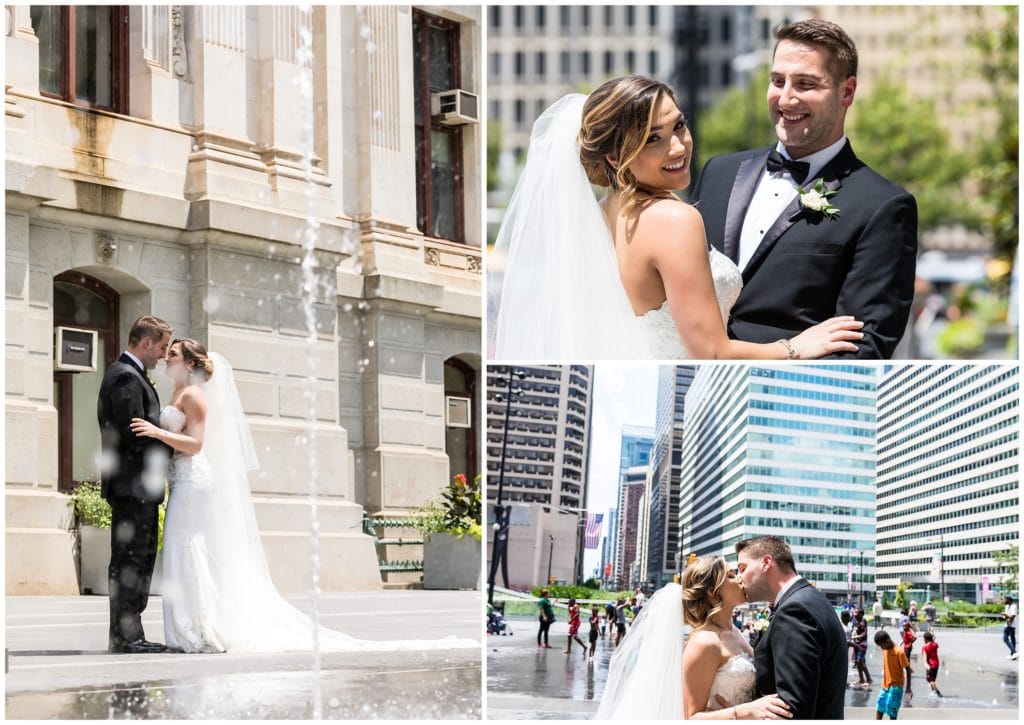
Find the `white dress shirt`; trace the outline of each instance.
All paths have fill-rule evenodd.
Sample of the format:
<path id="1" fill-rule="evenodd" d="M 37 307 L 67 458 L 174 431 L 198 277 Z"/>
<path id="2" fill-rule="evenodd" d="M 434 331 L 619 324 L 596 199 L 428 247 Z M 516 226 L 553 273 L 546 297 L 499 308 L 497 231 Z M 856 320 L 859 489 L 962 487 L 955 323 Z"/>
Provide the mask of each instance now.
<path id="1" fill-rule="evenodd" d="M 139 369 L 146 373 L 146 368 L 144 364 L 133 354 L 125 349 L 124 354 L 127 356 L 137 365 Z"/>
<path id="2" fill-rule="evenodd" d="M 774 608 L 782 597 L 784 593 L 799 581 L 800 581 L 801 577 L 795 576 L 785 584 L 781 588 L 773 601 L 771 605 Z"/>
<path id="3" fill-rule="evenodd" d="M 742 271 L 746 267 L 767 232 L 797 194 L 797 186 L 788 170 L 769 172 L 766 168 L 763 172 L 746 214 L 741 232 L 738 256 L 738 266 Z M 819 172 L 836 156 L 846 143 L 847 138 L 844 134 L 837 142 L 815 153 L 797 160 L 810 164 L 808 176 L 803 183 L 808 185 L 815 181 Z M 775 148 L 784 158 L 790 158 L 780 140 Z"/>

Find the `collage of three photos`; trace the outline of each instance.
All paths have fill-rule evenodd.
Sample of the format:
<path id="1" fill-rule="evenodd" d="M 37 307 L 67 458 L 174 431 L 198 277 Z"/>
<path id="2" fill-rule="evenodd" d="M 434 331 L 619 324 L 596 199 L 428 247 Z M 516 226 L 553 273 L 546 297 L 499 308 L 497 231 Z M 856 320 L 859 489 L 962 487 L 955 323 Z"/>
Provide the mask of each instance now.
<path id="1" fill-rule="evenodd" d="M 1019 715 L 1016 627 L 1019 561 L 1019 8 L 1009 5 L 493 5 L 8 6 L 6 85 L 6 717 L 13 719 L 1016 719 Z"/>

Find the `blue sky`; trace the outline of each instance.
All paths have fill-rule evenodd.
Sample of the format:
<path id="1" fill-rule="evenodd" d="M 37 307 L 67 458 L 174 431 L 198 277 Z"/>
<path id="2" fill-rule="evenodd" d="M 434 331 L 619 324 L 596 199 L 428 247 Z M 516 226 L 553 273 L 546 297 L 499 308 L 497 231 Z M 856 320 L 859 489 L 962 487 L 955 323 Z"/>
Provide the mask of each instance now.
<path id="1" fill-rule="evenodd" d="M 657 382 L 659 366 L 647 363 L 631 364 L 602 363 L 595 365 L 591 426 L 587 505 L 588 512 L 605 513 L 616 505 L 621 429 L 624 424 L 654 427 L 656 416 Z M 585 578 L 600 562 L 600 549 L 585 551 L 584 568 Z M 607 519 L 602 532 L 607 535 Z"/>

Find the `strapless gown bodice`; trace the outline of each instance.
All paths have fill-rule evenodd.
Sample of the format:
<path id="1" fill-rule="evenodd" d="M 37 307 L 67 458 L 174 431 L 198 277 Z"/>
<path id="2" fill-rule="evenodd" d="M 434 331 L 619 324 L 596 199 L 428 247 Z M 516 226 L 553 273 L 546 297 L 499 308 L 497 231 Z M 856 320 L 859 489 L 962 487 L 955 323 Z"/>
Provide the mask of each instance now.
<path id="1" fill-rule="evenodd" d="M 684 359 L 688 356 L 666 301 L 661 307 L 638 316 L 638 321 L 644 330 L 654 359 L 665 359 L 669 360 Z M 716 298 L 723 323 L 727 325 L 731 309 L 742 291 L 743 281 L 741 272 L 732 260 L 712 247 L 709 252 L 709 259 Z"/>
<path id="2" fill-rule="evenodd" d="M 752 657 L 744 654 L 734 656 L 718 669 L 710 691 L 707 710 L 717 710 L 721 709 L 716 696 L 720 696 L 730 703 L 737 704 L 749 702 L 756 698 L 756 671 Z"/>

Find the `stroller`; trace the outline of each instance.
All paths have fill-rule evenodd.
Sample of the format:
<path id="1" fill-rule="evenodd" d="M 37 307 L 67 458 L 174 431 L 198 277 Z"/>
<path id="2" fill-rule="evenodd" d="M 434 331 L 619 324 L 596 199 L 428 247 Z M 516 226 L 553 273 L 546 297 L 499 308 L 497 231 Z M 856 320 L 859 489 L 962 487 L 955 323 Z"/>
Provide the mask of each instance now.
<path id="1" fill-rule="evenodd" d="M 504 601 L 495 605 L 488 605 L 487 622 L 487 634 L 492 635 L 511 635 L 512 632 L 507 623 L 504 616 Z"/>

